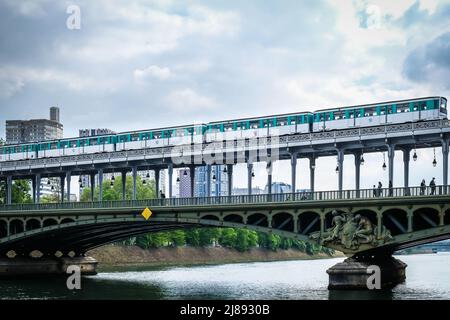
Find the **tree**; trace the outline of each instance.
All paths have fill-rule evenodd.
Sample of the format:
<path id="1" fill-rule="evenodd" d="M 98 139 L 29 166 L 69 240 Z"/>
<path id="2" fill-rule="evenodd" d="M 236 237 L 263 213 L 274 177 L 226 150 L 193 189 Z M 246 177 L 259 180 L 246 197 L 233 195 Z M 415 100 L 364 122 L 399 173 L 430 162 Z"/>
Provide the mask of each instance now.
<path id="1" fill-rule="evenodd" d="M 222 246 L 233 248 L 236 246 L 237 238 L 237 233 L 235 229 L 231 228 L 227 228 L 222 230 L 219 242 Z"/>
<path id="2" fill-rule="evenodd" d="M 31 188 L 30 184 L 28 180 L 14 180 L 11 193 L 12 197 L 12 203 L 18 203 L 16 204 L 27 203 L 32 203 L 32 198 L 30 192 L 31 192 Z M 0 183 L 0 197 L 3 204 L 6 203 L 6 182 Z"/>
<path id="3" fill-rule="evenodd" d="M 122 176 L 116 177 L 112 185 L 110 179 L 103 181 L 103 195 L 102 200 L 112 201 L 115 200 L 122 200 Z M 145 185 L 139 175 L 136 180 L 136 197 L 138 200 L 147 199 L 151 199 L 156 197 L 155 184 L 154 180 L 148 181 Z M 133 178 L 130 176 L 126 176 L 126 185 L 125 190 L 126 200 L 131 200 L 133 192 Z M 91 188 L 84 188 L 81 194 L 80 199 L 82 201 L 91 201 Z M 99 188 L 100 187 L 96 186 L 94 192 L 94 201 L 98 201 L 99 197 Z"/>
<path id="4" fill-rule="evenodd" d="M 200 246 L 200 240 L 199 229 L 195 228 L 193 229 L 188 229 L 184 231 L 185 233 L 186 244 L 190 245 L 191 246 L 196 247 Z"/>
<path id="5" fill-rule="evenodd" d="M 174 246 L 179 247 L 177 246 L 182 246 L 186 245 L 186 239 L 185 232 L 182 230 L 174 230 L 176 231 L 172 231 L 168 232 L 168 233 L 170 240 Z"/>

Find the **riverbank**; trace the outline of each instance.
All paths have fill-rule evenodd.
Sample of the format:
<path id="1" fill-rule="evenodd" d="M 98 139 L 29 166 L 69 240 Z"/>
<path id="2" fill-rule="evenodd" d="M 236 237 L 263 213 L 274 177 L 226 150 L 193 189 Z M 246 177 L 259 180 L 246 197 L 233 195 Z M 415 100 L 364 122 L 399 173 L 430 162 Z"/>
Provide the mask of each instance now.
<path id="1" fill-rule="evenodd" d="M 298 260 L 319 259 L 337 257 L 344 257 L 342 253 L 338 252 L 331 256 L 323 253 L 312 255 L 293 249 L 273 251 L 259 248 L 252 248 L 250 251 L 240 252 L 234 249 L 219 247 L 209 247 L 205 248 L 187 247 L 145 249 L 135 246 L 130 246 L 108 245 L 90 251 L 86 254 L 96 259 L 100 265 L 113 266 L 121 266 L 141 264 L 156 266 L 181 265 L 189 265 L 233 263 L 254 262 L 289 260 Z"/>

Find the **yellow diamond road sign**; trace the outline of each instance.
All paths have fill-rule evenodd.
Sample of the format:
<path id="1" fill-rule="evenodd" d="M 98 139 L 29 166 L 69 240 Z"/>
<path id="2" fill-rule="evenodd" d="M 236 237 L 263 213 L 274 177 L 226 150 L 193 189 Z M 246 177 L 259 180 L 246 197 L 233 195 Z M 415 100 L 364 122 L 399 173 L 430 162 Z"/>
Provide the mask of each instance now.
<path id="1" fill-rule="evenodd" d="M 146 207 L 141 214 L 146 220 L 148 220 L 152 214 L 152 211 L 147 207 Z"/>

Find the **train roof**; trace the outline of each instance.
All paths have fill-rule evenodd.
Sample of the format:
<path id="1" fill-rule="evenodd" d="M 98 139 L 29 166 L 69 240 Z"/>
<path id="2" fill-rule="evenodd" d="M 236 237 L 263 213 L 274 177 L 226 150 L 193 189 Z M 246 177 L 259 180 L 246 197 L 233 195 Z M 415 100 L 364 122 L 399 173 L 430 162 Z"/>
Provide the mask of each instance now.
<path id="1" fill-rule="evenodd" d="M 434 99 L 443 99 L 446 101 L 448 100 L 444 97 L 440 96 L 432 96 L 428 97 L 423 97 L 410 99 L 396 100 L 382 102 L 366 104 L 354 105 L 353 106 L 339 107 L 323 109 L 315 110 L 313 113 L 323 112 L 337 110 L 343 110 L 359 108 L 364 107 L 368 107 L 377 106 L 396 103 L 403 103 L 407 102 L 418 101 Z"/>

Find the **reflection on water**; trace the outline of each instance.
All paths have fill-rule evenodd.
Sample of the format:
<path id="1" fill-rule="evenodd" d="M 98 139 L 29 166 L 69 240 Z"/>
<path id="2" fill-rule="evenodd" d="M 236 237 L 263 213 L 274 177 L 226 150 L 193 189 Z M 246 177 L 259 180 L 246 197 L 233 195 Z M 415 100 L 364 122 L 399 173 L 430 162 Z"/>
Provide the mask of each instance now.
<path id="1" fill-rule="evenodd" d="M 148 268 L 130 268 L 126 270 L 102 272 L 95 276 L 83 278 L 81 291 L 70 291 L 66 289 L 65 278 L 27 279 L 18 280 L 6 279 L 0 280 L 0 297 L 4 299 L 200 299 L 450 299 L 450 254 L 441 253 L 439 254 L 400 256 L 400 259 L 407 263 L 407 281 L 391 290 L 377 291 L 327 291 L 328 277 L 325 270 L 344 259 L 332 259 L 253 263 L 192 267 Z"/>

